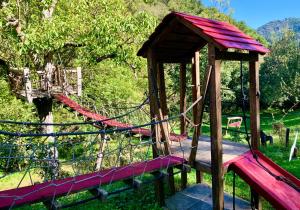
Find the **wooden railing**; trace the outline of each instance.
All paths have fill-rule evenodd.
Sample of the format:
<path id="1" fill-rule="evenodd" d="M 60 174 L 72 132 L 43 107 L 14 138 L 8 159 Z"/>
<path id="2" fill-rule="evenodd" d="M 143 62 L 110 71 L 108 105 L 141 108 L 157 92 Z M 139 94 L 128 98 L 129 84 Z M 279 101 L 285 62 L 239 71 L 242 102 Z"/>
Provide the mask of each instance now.
<path id="1" fill-rule="evenodd" d="M 18 69 L 16 68 L 9 68 L 9 78 L 11 90 L 16 94 L 24 97 L 30 102 L 32 102 L 33 98 L 45 97 L 46 95 L 50 96 L 51 94 L 58 93 L 62 93 L 68 95 L 76 94 L 81 97 L 82 91 L 82 76 L 81 67 L 73 68 L 66 68 L 56 67 L 50 72 L 45 70 L 39 71 L 34 72 L 29 70 L 29 68 Z"/>

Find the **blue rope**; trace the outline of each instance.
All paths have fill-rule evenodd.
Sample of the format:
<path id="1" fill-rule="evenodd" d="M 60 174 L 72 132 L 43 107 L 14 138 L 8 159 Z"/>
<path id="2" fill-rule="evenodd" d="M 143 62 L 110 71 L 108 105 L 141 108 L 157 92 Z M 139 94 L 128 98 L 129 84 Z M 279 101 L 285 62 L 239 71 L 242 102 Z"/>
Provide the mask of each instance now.
<path id="1" fill-rule="evenodd" d="M 152 122 L 140 125 L 123 128 L 110 129 L 106 130 L 91 131 L 83 132 L 67 132 L 47 133 L 25 133 L 15 132 L 11 132 L 0 130 L 0 135 L 4 135 L 14 137 L 54 137 L 63 136 L 80 135 L 84 135 L 103 134 L 108 134 L 121 132 L 128 131 L 139 128 L 147 127 L 148 126 L 155 125 L 172 120 L 178 118 L 182 116 L 182 114 L 179 114 L 179 115 L 171 117 L 168 117 L 170 118 L 159 121 L 152 121 Z"/>
<path id="2" fill-rule="evenodd" d="M 109 118 L 102 120 L 97 121 L 79 122 L 61 123 L 49 123 L 31 122 L 14 121 L 6 120 L 0 120 L 0 124 L 8 124 L 23 125 L 42 126 L 64 126 L 79 125 L 83 125 L 98 124 L 102 124 L 107 121 L 121 118 L 126 116 L 140 109 L 149 102 L 147 97 L 140 105 L 135 107 L 135 109 L 131 110 L 130 111 L 123 114 L 119 115 Z"/>

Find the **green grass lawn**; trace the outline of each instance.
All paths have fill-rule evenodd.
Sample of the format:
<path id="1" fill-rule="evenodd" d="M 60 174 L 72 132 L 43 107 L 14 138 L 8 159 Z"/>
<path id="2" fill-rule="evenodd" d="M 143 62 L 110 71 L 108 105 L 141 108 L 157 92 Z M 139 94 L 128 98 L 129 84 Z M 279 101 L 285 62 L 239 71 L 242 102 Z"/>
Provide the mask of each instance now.
<path id="1" fill-rule="evenodd" d="M 269 145 L 266 147 L 262 147 L 259 149 L 276 163 L 300 179 L 300 156 L 290 162 L 288 160 L 291 145 L 295 135 L 295 131 L 300 128 L 300 110 L 286 114 L 283 119 L 283 113 L 277 113 L 273 115 L 264 112 L 261 116 L 261 128 L 268 134 L 273 135 L 275 141 L 274 145 Z M 138 190 L 127 191 L 111 197 L 107 201 L 102 202 L 95 200 L 69 209 L 110 209 L 108 210 L 117 209 L 161 209 L 155 201 L 154 188 L 154 184 L 144 186 Z M 275 133 L 273 129 L 273 124 L 280 122 L 291 129 L 290 142 L 289 146 L 286 148 L 278 133 Z M 244 181 L 237 177 L 236 184 L 236 195 L 246 200 L 250 200 L 250 190 L 248 185 Z M 15 173 L 0 180 L 0 190 L 15 187 L 17 183 L 16 180 L 20 180 L 23 173 Z M 87 198 L 91 196 L 88 192 L 83 192 L 60 198 L 59 201 L 63 203 L 67 203 Z M 224 181 L 225 183 L 225 191 L 232 194 L 233 177 L 230 171 L 225 177 Z M 244 135 L 239 135 L 229 132 L 226 138 L 244 143 L 247 143 L 244 139 Z M 117 182 L 105 187 L 108 191 L 112 191 L 117 188 L 121 187 L 125 184 L 121 182 Z M 20 209 L 45 209 L 45 207 L 40 203 L 29 206 L 20 207 Z M 188 181 L 189 185 L 195 184 L 195 172 L 193 169 L 192 172 L 188 174 Z M 204 178 L 204 182 L 211 185 L 211 176 L 205 173 Z M 180 190 L 180 176 L 177 174 L 175 178 L 177 190 Z M 209 127 L 205 124 L 203 127 L 204 134 L 209 134 Z M 263 202 L 264 209 L 273 209 L 267 202 Z M 25 185 L 30 183 L 30 179 L 27 175 L 24 180 Z M 226 127 L 227 119 L 223 116 L 223 127 Z M 33 173 L 34 179 L 39 179 L 39 177 Z M 169 195 L 168 188 L 166 187 L 167 196 Z M 300 149 L 300 139 L 297 144 Z M 148 179 L 150 177 L 145 175 L 144 179 Z"/>

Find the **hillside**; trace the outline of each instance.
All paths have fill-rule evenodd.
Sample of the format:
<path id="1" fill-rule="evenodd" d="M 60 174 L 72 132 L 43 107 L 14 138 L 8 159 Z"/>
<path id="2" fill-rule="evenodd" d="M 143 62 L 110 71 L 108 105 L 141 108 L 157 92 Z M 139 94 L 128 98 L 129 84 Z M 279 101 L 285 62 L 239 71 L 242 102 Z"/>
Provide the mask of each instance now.
<path id="1" fill-rule="evenodd" d="M 272 39 L 272 38 L 277 37 L 281 35 L 283 30 L 286 29 L 292 30 L 292 31 L 296 33 L 296 37 L 300 40 L 300 18 L 287 18 L 283 20 L 278 20 L 272 21 L 262 26 L 257 29 L 258 33 L 264 37 L 269 41 L 273 40 Z"/>

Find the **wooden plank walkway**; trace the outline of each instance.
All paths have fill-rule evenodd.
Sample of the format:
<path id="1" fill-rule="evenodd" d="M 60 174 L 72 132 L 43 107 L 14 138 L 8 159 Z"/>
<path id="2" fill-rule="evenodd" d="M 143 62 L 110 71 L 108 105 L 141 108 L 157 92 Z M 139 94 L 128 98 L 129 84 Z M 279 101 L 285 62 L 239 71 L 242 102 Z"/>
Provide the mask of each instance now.
<path id="1" fill-rule="evenodd" d="M 195 165 L 196 169 L 200 170 L 204 172 L 210 173 L 211 161 L 211 152 L 210 154 L 211 148 L 210 137 L 206 136 L 201 136 L 198 143 L 198 148 L 196 157 L 196 161 Z M 222 141 L 223 149 L 223 163 L 224 163 L 231 160 L 248 151 L 249 150 L 248 146 L 237 142 L 227 141 L 229 140 L 224 140 Z M 189 139 L 179 142 L 172 142 L 171 145 L 171 149 L 173 154 L 178 156 L 182 158 L 184 153 L 184 159 L 188 159 L 191 149 L 191 139 Z M 225 166 L 224 173 L 226 173 L 227 169 Z"/>
<path id="2" fill-rule="evenodd" d="M 206 210 L 213 209 L 212 206 L 212 200 L 211 187 L 205 184 L 196 184 L 196 185 L 189 187 L 184 190 L 179 192 L 172 196 L 167 199 L 166 200 L 166 209 L 171 210 Z M 246 201 L 236 197 L 235 202 L 235 209 L 238 210 L 250 210 L 251 208 L 250 203 Z M 226 210 L 233 209 L 233 202 L 232 198 L 233 197 L 226 193 L 224 195 L 224 209 Z"/>

